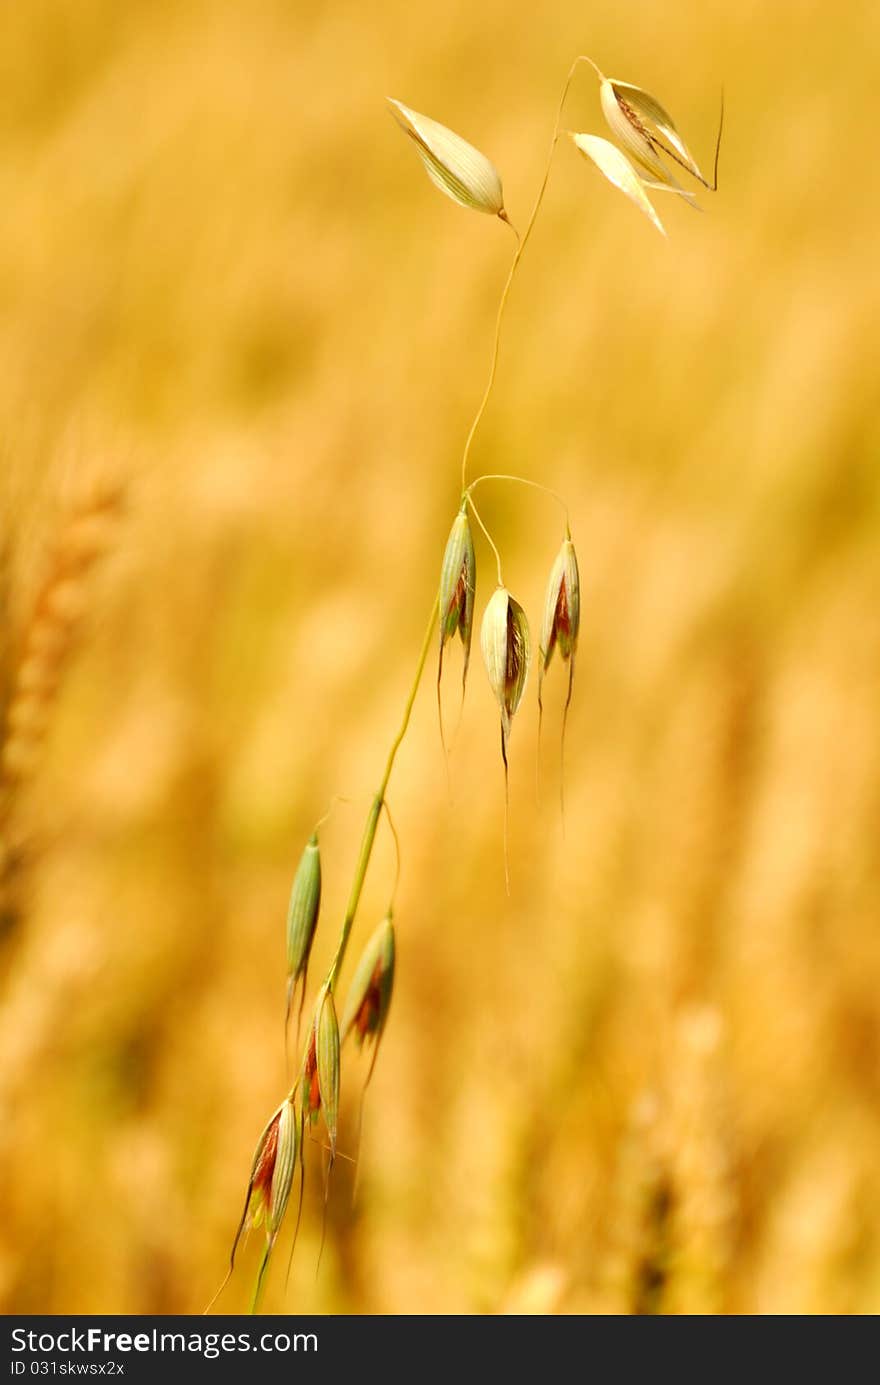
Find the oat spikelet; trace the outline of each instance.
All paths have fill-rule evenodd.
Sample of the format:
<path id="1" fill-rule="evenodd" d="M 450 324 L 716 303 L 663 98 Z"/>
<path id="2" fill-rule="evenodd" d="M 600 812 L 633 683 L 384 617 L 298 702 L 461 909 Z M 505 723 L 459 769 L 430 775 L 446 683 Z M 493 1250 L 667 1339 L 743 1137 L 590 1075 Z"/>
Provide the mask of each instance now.
<path id="1" fill-rule="evenodd" d="M 360 958 L 348 992 L 340 1026 L 340 1043 L 344 1044 L 349 1034 L 353 1034 L 360 1047 L 370 1043 L 373 1050 L 367 1075 L 361 1092 L 356 1130 L 356 1167 L 352 1195 L 352 1204 L 356 1197 L 363 1115 L 366 1092 L 372 1077 L 392 998 L 396 958 L 395 932 L 390 911 L 370 938 Z"/>
<path id="2" fill-rule="evenodd" d="M 462 705 L 464 698 L 469 663 L 473 625 L 473 610 L 476 580 L 476 561 L 472 535 L 465 503 L 453 523 L 445 550 L 441 572 L 439 596 L 439 654 L 437 680 L 437 696 L 441 743 L 445 746 L 441 694 L 441 685 L 445 644 L 458 633 L 464 649 L 462 676 Z"/>
<path id="3" fill-rule="evenodd" d="M 667 234 L 663 224 L 646 193 L 642 181 L 627 156 L 607 140 L 587 134 L 575 134 L 571 137 L 579 151 L 596 166 L 603 175 L 638 207 L 663 236 Z"/>
<path id="4" fill-rule="evenodd" d="M 510 595 L 506 588 L 499 586 L 488 603 L 484 616 L 481 631 L 482 650 L 490 686 L 498 702 L 501 714 L 502 753 L 506 767 L 508 745 L 513 717 L 521 701 L 527 679 L 530 660 L 530 644 L 528 624 L 522 607 Z"/>
<path id="5" fill-rule="evenodd" d="M 319 842 L 316 831 L 309 840 L 302 854 L 293 883 L 288 909 L 287 924 L 287 993 L 285 1019 L 285 1052 L 287 1048 L 287 1032 L 296 989 L 301 980 L 301 994 L 297 1022 L 297 1046 L 299 1042 L 299 1029 L 307 986 L 309 961 L 320 909 L 322 878 Z"/>
<path id="6" fill-rule="evenodd" d="M 521 701 L 527 681 L 531 649 L 528 623 L 523 609 L 504 587 L 499 585 L 487 605 L 481 628 L 481 647 L 490 686 L 499 706 L 501 715 L 501 746 L 505 780 L 505 877 L 509 893 L 508 830 L 509 796 L 508 745 L 513 718 Z"/>
<path id="7" fill-rule="evenodd" d="M 340 1036 L 332 989 L 326 982 L 322 987 L 315 1006 L 302 1070 L 303 1106 L 306 1117 L 314 1124 L 320 1111 L 323 1116 L 330 1144 L 331 1164 L 335 1160 L 339 1102 L 340 1074 Z"/>
<path id="8" fill-rule="evenodd" d="M 243 1209 L 231 1249 L 229 1267 L 226 1276 L 204 1312 L 208 1313 L 233 1275 L 237 1250 L 244 1232 L 264 1226 L 266 1241 L 253 1297 L 253 1308 L 257 1304 L 271 1256 L 286 1212 L 302 1142 L 302 1116 L 289 1095 L 278 1107 L 262 1131 L 253 1157 Z"/>
<path id="9" fill-rule="evenodd" d="M 573 689 L 574 671 L 580 620 L 580 596 L 579 573 L 575 550 L 571 537 L 567 534 L 554 561 L 547 587 L 540 639 L 538 673 L 539 749 L 543 719 L 543 680 L 557 648 L 561 660 L 569 665 L 568 687 L 563 713 L 560 759 L 561 763 L 560 802 L 564 822 L 564 755 L 567 720 Z"/>
<path id="10" fill-rule="evenodd" d="M 667 112 L 657 100 L 644 90 L 632 84 L 606 78 L 600 86 L 600 103 L 609 127 L 629 154 L 644 168 L 671 189 L 683 191 L 661 158 L 661 154 L 674 162 L 710 190 L 712 185 L 708 183 Z"/>
<path id="11" fill-rule="evenodd" d="M 461 206 L 495 216 L 504 221 L 510 220 L 505 212 L 501 178 L 496 168 L 484 154 L 447 127 L 391 98 L 387 98 L 395 119 L 414 143 L 430 178 L 441 191 Z"/>
<path id="12" fill-rule="evenodd" d="M 396 949 L 393 923 L 390 915 L 386 915 L 369 940 L 359 961 L 347 997 L 340 1028 L 340 1042 L 344 1043 L 349 1034 L 353 1033 L 361 1046 L 370 1041 L 374 1048 L 372 1068 L 384 1030 L 393 991 Z"/>

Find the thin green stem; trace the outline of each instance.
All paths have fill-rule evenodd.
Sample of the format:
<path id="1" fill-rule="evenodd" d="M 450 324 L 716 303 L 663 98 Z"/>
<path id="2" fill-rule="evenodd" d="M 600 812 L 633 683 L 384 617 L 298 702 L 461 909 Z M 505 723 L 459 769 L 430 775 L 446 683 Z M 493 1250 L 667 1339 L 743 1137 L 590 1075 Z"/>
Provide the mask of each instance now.
<path id="1" fill-rule="evenodd" d="M 468 496 L 481 484 L 488 481 L 503 482 L 510 482 L 526 486 L 544 492 L 556 501 L 562 509 L 565 516 L 566 530 L 566 537 L 570 539 L 570 527 L 569 512 L 567 503 L 560 493 L 545 485 L 529 479 L 510 474 L 494 474 L 482 474 L 470 483 L 468 490 Z"/>
<path id="2" fill-rule="evenodd" d="M 395 851 L 395 876 L 388 909 L 388 917 L 392 916 L 400 881 L 401 869 L 401 852 L 399 836 L 386 798 L 384 802 L 385 815 L 393 839 Z"/>
<path id="3" fill-rule="evenodd" d="M 467 503 L 492 550 L 496 563 L 498 585 L 503 587 L 501 560 L 499 551 L 490 533 L 481 516 L 470 492 L 470 487 L 465 494 Z"/>
<path id="4" fill-rule="evenodd" d="M 371 856 L 387 787 L 391 777 L 398 752 L 408 729 L 411 715 L 432 642 L 439 611 L 439 595 L 434 601 L 424 637 L 413 681 L 408 695 L 400 725 L 390 748 L 381 780 L 368 812 L 357 863 L 336 952 L 328 976 L 328 986 L 333 990 L 342 964 L 357 911 Z"/>
<path id="5" fill-rule="evenodd" d="M 494 385 L 497 372 L 503 319 L 513 281 L 541 207 L 549 179 L 553 157 L 559 138 L 562 115 L 566 98 L 576 70 L 583 61 L 592 65 L 601 82 L 604 78 L 595 63 L 587 56 L 580 56 L 573 62 L 566 79 L 557 110 L 553 133 L 543 179 L 524 232 L 517 240 L 517 245 L 500 300 L 497 314 L 489 377 L 481 400 L 467 436 L 462 457 L 461 478 L 462 491 L 467 490 L 467 468 L 470 450 L 477 430 L 487 407 Z"/>
<path id="6" fill-rule="evenodd" d="M 357 863 L 336 952 L 328 976 L 328 986 L 334 987 L 342 964 L 368 869 L 386 791 L 398 751 L 407 731 L 412 710 L 425 666 L 439 611 L 439 597 L 434 603 L 401 724 L 390 749 L 382 779 L 368 812 Z M 602 80 L 602 74 L 590 58 L 579 56 L 572 64 L 565 82 L 557 110 L 549 153 L 541 185 L 524 232 L 517 239 L 517 246 L 502 293 L 497 316 L 489 380 L 466 440 L 462 461 L 462 491 L 467 492 L 467 463 L 472 442 L 489 400 L 497 372 L 502 323 L 514 276 L 536 221 L 548 183 L 566 98 L 574 75 L 581 62 L 588 62 Z M 472 496 L 468 495 L 468 502 L 495 555 L 499 584 L 503 585 L 499 552 L 476 508 Z"/>
<path id="7" fill-rule="evenodd" d="M 349 804 L 350 800 L 342 795 L 336 794 L 331 799 L 327 809 L 314 825 L 313 831 L 317 833 L 322 826 L 327 822 L 331 815 L 336 804 L 341 803 Z"/>
<path id="8" fill-rule="evenodd" d="M 382 809 L 386 806 L 385 797 L 399 750 L 408 730 L 413 708 L 427 661 L 439 614 L 439 594 L 434 600 L 401 721 L 388 753 L 381 780 L 369 808 L 337 948 L 325 984 L 331 990 L 335 987 L 355 920 L 372 854 Z M 573 63 L 567 77 L 558 106 L 550 148 L 542 182 L 524 233 L 520 236 L 505 213 L 502 218 L 513 229 L 517 242 L 516 249 L 501 296 L 497 313 L 489 379 L 465 443 L 461 468 L 463 500 L 468 504 L 495 555 L 499 585 L 503 585 L 500 554 L 479 513 L 467 483 L 467 464 L 473 440 L 489 401 L 497 373 L 503 318 L 514 278 L 543 201 L 559 136 L 563 108 L 575 71 L 581 62 L 588 62 L 602 81 L 602 74 L 591 59 L 580 56 Z M 250 1313 L 256 1313 L 273 1246 L 270 1240 L 264 1249 L 251 1300 Z M 485 475 L 474 482 L 473 486 L 490 479 L 520 480 L 539 489 L 550 489 L 522 478 Z M 399 848 L 396 831 L 389 815 L 389 821 L 397 849 L 399 874 Z M 300 1073 L 290 1091 L 290 1100 L 295 1097 L 301 1078 Z M 504 751 L 506 769 L 506 745 Z"/>

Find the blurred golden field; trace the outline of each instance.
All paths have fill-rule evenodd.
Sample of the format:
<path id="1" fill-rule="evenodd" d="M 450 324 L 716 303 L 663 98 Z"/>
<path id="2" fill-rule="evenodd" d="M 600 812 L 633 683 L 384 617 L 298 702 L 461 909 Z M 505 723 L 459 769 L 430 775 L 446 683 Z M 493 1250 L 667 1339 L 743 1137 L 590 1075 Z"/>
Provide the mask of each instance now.
<path id="1" fill-rule="evenodd" d="M 334 794 L 344 795 L 323 831 L 324 899 L 312 984 L 332 955 L 367 807 L 400 716 L 456 504 L 461 446 L 486 377 L 495 309 L 514 245 L 507 228 L 441 198 L 383 106 L 391 94 L 447 123 L 486 150 L 502 170 L 510 215 L 522 224 L 538 186 L 562 79 L 577 52 L 661 97 L 704 165 L 710 164 L 721 84 L 728 103 L 719 192 L 702 216 L 662 198 L 667 243 L 568 146 L 560 147 L 545 206 L 512 294 L 497 389 L 473 453 L 473 471 L 516 471 L 566 493 L 580 560 L 583 620 L 567 748 L 565 837 L 557 805 L 561 669 L 551 670 L 539 799 L 534 680 L 511 740 L 511 897 L 503 889 L 503 792 L 496 713 L 476 650 L 447 787 L 430 665 L 388 797 L 402 842 L 396 997 L 366 1105 L 358 1198 L 352 1211 L 352 1166 L 337 1164 L 319 1277 L 320 1189 L 314 1176 L 287 1292 L 283 1239 L 264 1307 L 289 1312 L 863 1313 L 880 1311 L 880 440 L 877 382 L 880 196 L 873 139 L 880 22 L 873 4 L 550 5 L 292 3 L 288 0 L 30 0 L 5 7 L 0 62 L 0 265 L 1 685 L 7 710 L 35 619 L 67 635 L 70 651 L 6 737 L 0 959 L 0 1304 L 8 1312 L 199 1313 L 221 1281 L 258 1132 L 285 1089 L 282 1037 L 286 897 L 303 843 Z M 541 495 L 487 486 L 481 506 L 504 551 L 505 577 L 537 628 L 559 517 Z M 393 842 L 382 828 L 358 921 L 354 951 L 384 912 L 394 868 Z M 572 128 L 603 133 L 595 79 L 582 71 L 567 108 Z M 351 1153 L 363 1062 L 345 1049 L 341 1147 Z M 218 1308 L 245 1310 L 257 1259 L 254 1236 Z M 481 544 L 478 619 L 495 579 Z"/>

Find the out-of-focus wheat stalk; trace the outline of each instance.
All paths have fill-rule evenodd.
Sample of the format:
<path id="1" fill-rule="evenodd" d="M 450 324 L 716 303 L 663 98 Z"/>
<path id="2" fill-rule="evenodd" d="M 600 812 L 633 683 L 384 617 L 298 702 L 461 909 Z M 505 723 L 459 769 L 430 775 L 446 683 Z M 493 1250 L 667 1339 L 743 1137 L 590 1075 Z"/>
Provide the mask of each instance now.
<path id="1" fill-rule="evenodd" d="M 634 1102 L 620 1142 L 610 1219 L 610 1245 L 603 1271 L 603 1287 L 616 1311 L 635 1313 L 719 1314 L 728 1308 L 727 1288 L 734 1247 L 733 1229 L 737 1218 L 735 1177 L 729 1145 L 729 1127 L 720 1051 L 723 1039 L 719 1013 L 712 1008 L 688 1006 L 677 1018 L 660 1085 L 644 1091 Z"/>
<path id="2" fill-rule="evenodd" d="M 69 507 L 60 522 L 37 590 L 20 631 L 13 633 L 7 617 L 2 679 L 4 695 L 0 723 L 0 941 L 14 930 L 17 916 L 16 893 L 29 848 L 25 833 L 17 821 L 20 800 L 30 778 L 35 774 L 62 686 L 65 670 L 79 640 L 89 608 L 90 580 L 93 569 L 113 541 L 122 505 L 122 487 L 107 483 Z"/>

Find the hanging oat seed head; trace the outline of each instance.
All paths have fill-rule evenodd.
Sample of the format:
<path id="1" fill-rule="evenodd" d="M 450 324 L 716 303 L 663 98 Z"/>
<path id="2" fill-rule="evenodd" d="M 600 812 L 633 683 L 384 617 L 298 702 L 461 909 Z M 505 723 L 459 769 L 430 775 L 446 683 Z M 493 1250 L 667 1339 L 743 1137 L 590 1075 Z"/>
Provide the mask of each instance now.
<path id="1" fill-rule="evenodd" d="M 567 534 L 559 550 L 550 573 L 545 599 L 540 642 L 538 684 L 539 728 L 539 743 L 543 718 L 543 678 L 558 647 L 561 660 L 569 665 L 568 686 L 563 711 L 560 756 L 562 771 L 560 778 L 560 803 L 564 827 L 564 748 L 568 712 L 572 697 L 575 661 L 580 623 L 580 592 L 578 564 L 572 538 Z"/>
<path id="2" fill-rule="evenodd" d="M 302 996 L 300 1011 L 305 997 L 309 959 L 319 914 L 322 882 L 320 855 L 317 835 L 313 834 L 302 854 L 292 886 L 287 918 L 287 1019 L 289 1019 L 293 996 L 298 982 L 302 979 Z"/>
<path id="3" fill-rule="evenodd" d="M 316 1004 L 302 1074 L 304 1111 L 313 1124 L 317 1118 L 318 1112 L 322 1111 L 330 1142 L 331 1160 L 335 1158 L 340 1086 L 339 1031 L 332 991 L 326 983 L 320 991 Z"/>
<path id="4" fill-rule="evenodd" d="M 573 141 L 580 152 L 593 163 L 608 180 L 634 202 L 662 234 L 666 235 L 665 228 L 646 193 L 642 181 L 629 159 L 615 145 L 601 137 L 578 133 L 572 135 Z"/>
<path id="5" fill-rule="evenodd" d="M 274 1239 L 280 1228 L 287 1208 L 298 1152 L 299 1118 L 292 1101 L 288 1098 L 282 1105 L 279 1117 L 275 1159 L 267 1213 L 267 1233 Z"/>
<path id="6" fill-rule="evenodd" d="M 321 1106 L 321 1099 L 317 1066 L 316 1035 L 314 1018 L 309 1031 L 309 1037 L 303 1062 L 302 1080 L 303 1084 L 303 1105 L 304 1113 L 313 1125 L 316 1120 Z"/>
<path id="7" fill-rule="evenodd" d="M 500 707 L 502 731 L 502 750 L 505 761 L 512 720 L 521 700 L 526 684 L 530 659 L 530 642 L 528 624 L 524 611 L 503 586 L 499 586 L 488 603 L 481 626 L 481 647 L 490 685 Z"/>
<path id="8" fill-rule="evenodd" d="M 349 1033 L 353 1031 L 360 1046 L 373 1039 L 377 1050 L 382 1036 L 392 996 L 395 964 L 395 935 L 392 921 L 389 914 L 383 919 L 368 942 L 360 959 L 347 996 L 341 1027 L 341 1042 L 344 1043 Z"/>
<path id="9" fill-rule="evenodd" d="M 553 565 L 547 587 L 542 624 L 540 646 L 539 681 L 547 670 L 557 647 L 563 662 L 573 657 L 576 651 L 579 630 L 580 606 L 579 571 L 573 542 L 568 536 L 562 543 Z"/>
<path id="10" fill-rule="evenodd" d="M 204 1312 L 208 1312 L 227 1284 L 234 1270 L 236 1253 L 243 1231 L 266 1225 L 266 1243 L 253 1295 L 251 1311 L 255 1311 L 260 1291 L 276 1240 L 287 1208 L 298 1156 L 302 1149 L 302 1120 L 291 1095 L 286 1098 L 275 1112 L 261 1134 L 253 1160 L 244 1208 L 231 1249 L 229 1271 Z"/>
<path id="11" fill-rule="evenodd" d="M 667 112 L 657 100 L 638 86 L 606 78 L 601 83 L 600 100 L 604 116 L 614 136 L 628 153 L 659 182 L 673 190 L 684 191 L 663 161 L 661 155 L 673 161 L 705 186 L 711 188 Z"/>
<path id="12" fill-rule="evenodd" d="M 293 1102 L 288 1097 L 276 1111 L 260 1137 L 253 1162 L 243 1223 L 250 1229 L 265 1225 L 268 1243 L 274 1242 L 283 1221 L 292 1185 L 299 1145 L 299 1121 Z"/>
<path id="13" fill-rule="evenodd" d="M 388 102 L 399 125 L 414 142 L 430 178 L 449 197 L 460 205 L 507 220 L 500 176 L 492 162 L 477 149 L 451 130 L 430 118 L 411 109 L 389 97 Z"/>
<path id="14" fill-rule="evenodd" d="M 442 672 L 443 651 L 446 643 L 458 633 L 464 647 L 464 664 L 462 678 L 462 690 L 465 686 L 470 653 L 473 625 L 473 612 L 476 577 L 476 561 L 471 529 L 465 506 L 463 506 L 452 526 L 445 550 L 441 572 L 439 600 L 440 656 L 438 672 L 438 683 Z"/>

